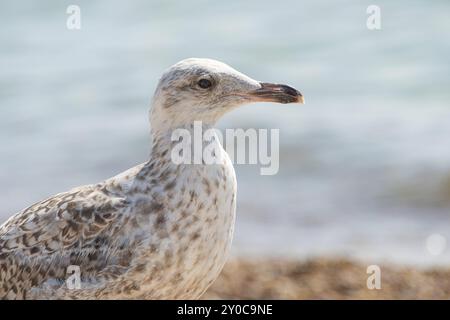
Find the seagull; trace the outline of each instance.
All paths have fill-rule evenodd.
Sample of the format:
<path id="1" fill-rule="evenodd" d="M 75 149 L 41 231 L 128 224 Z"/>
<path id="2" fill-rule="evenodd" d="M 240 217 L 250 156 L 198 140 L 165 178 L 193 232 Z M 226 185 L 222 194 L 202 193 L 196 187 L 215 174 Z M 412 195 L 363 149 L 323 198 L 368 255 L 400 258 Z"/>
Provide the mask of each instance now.
<path id="1" fill-rule="evenodd" d="M 224 114 L 241 105 L 254 102 L 304 103 L 302 94 L 290 86 L 256 81 L 221 62 L 212 59 L 190 58 L 181 61 L 167 69 L 160 79 L 152 101 L 150 116 L 151 136 L 151 151 L 148 161 L 100 183 L 78 187 L 41 201 L 15 214 L 0 227 L 0 299 L 198 299 L 218 276 L 226 261 L 232 241 L 235 220 L 237 183 L 232 163 L 216 136 L 211 141 L 220 151 L 214 164 L 174 163 L 172 150 L 176 142 L 172 138 L 173 130 L 182 129 L 192 133 L 194 121 L 200 122 L 204 130 L 212 128 Z"/>

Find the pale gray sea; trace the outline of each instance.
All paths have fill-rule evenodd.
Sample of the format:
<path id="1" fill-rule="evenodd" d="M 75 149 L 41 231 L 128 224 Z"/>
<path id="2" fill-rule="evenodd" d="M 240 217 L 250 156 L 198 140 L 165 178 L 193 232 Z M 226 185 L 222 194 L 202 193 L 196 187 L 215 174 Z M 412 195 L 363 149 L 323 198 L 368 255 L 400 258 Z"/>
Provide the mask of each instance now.
<path id="1" fill-rule="evenodd" d="M 256 79 L 291 84 L 305 93 L 307 105 L 253 104 L 227 115 L 220 123 L 220 128 L 280 128 L 280 172 L 274 176 L 260 176 L 258 166 L 236 166 L 239 187 L 237 223 L 234 246 L 235 254 L 287 255 L 302 258 L 314 255 L 350 256 L 378 263 L 385 261 L 420 265 L 450 264 L 450 5 L 447 1 L 367 1 L 361 0 L 327 1 L 49 1 L 36 1 L 2 1 L 0 7 L 0 221 L 38 200 L 73 187 L 103 180 L 145 160 L 149 150 L 147 113 L 151 96 L 162 71 L 179 60 L 193 56 L 219 59 Z M 66 27 L 66 7 L 75 3 L 81 7 L 81 30 L 69 31 Z M 381 30 L 371 31 L 366 28 L 366 7 L 374 3 L 381 7 Z M 449 239 L 437 256 L 427 251 L 426 240 L 433 233 Z"/>

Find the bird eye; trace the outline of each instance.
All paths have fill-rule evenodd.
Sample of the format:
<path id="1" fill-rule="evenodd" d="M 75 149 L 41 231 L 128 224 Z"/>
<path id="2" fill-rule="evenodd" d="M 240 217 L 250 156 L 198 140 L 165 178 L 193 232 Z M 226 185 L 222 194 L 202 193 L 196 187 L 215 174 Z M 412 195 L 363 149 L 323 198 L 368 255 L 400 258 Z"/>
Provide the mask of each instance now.
<path id="1" fill-rule="evenodd" d="M 206 79 L 200 79 L 197 83 L 199 87 L 203 89 L 207 89 L 211 87 L 212 86 L 212 82 L 210 80 Z"/>

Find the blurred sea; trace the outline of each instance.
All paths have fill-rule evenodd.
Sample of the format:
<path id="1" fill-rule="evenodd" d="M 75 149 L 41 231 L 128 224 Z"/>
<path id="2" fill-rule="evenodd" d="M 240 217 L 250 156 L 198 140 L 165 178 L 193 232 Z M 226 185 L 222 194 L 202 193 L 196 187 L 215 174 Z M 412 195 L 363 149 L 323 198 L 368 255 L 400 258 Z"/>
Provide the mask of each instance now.
<path id="1" fill-rule="evenodd" d="M 280 128 L 280 170 L 277 176 L 260 176 L 258 166 L 240 165 L 236 167 L 239 191 L 234 253 L 244 255 L 285 255 L 299 257 L 329 255 L 355 257 L 377 264 L 389 261 L 419 265 L 450 264 L 450 25 L 448 1 L 365 1 L 358 0 L 330 1 L 179 1 L 42 1 L 2 1 L 0 7 L 0 221 L 38 200 L 79 185 L 101 181 L 145 160 L 149 150 L 147 113 L 151 96 L 162 71 L 179 60 L 189 57 L 208 57 L 221 60 L 256 79 L 290 84 L 300 89 L 306 99 L 306 106 L 265 104 L 246 106 L 226 116 L 220 123 L 220 128 Z M 382 31 L 369 31 L 366 27 L 366 7 L 372 4 L 381 6 Z M 75 3 L 81 7 L 81 31 L 69 31 L 66 27 L 66 7 Z M 426 247 L 426 240 L 432 234 L 440 234 L 449 240 L 440 255 L 432 256 Z"/>

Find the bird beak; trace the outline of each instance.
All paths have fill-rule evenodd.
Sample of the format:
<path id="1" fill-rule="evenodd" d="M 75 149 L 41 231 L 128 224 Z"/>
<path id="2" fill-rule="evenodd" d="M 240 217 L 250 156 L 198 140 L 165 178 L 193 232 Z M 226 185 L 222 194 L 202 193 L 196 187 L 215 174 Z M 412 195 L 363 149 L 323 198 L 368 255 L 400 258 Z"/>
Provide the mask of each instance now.
<path id="1" fill-rule="evenodd" d="M 289 103 L 299 103 L 303 104 L 305 103 L 303 95 L 297 90 L 289 86 L 281 84 L 264 83 L 260 83 L 261 88 L 249 92 L 249 96 L 253 101 L 258 102 L 273 102 L 286 104 Z"/>

